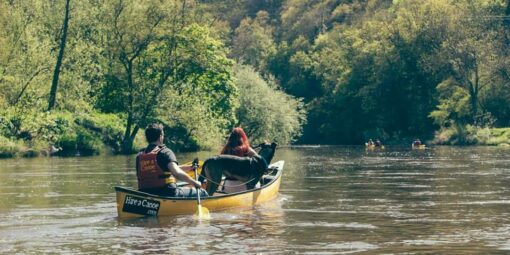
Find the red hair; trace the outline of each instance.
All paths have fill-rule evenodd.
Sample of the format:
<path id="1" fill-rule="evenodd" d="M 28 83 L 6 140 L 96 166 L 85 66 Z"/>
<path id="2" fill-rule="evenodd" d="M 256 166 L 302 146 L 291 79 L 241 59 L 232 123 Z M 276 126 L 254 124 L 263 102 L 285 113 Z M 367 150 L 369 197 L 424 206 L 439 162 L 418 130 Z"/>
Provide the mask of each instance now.
<path id="1" fill-rule="evenodd" d="M 242 157 L 246 155 L 248 153 L 250 146 L 247 136 L 243 129 L 241 127 L 237 127 L 232 130 L 227 142 L 223 148 L 221 152 L 221 154 L 223 154 L 234 155 Z"/>

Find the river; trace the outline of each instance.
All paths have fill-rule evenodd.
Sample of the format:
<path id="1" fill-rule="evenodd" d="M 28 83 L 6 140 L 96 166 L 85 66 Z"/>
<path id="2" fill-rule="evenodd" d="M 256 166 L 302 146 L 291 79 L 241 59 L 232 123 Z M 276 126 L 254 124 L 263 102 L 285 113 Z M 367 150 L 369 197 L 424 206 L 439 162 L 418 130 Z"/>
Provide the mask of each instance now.
<path id="1" fill-rule="evenodd" d="M 275 200 L 256 207 L 211 213 L 211 221 L 198 221 L 191 216 L 166 217 L 119 220 L 116 212 L 114 186 L 135 187 L 134 156 L 110 156 L 63 158 L 8 159 L 0 161 L 0 254 L 39 254 L 43 253 L 90 254 L 181 254 L 185 253 L 240 254 L 266 253 L 271 254 L 445 254 L 510 254 L 510 150 L 496 147 L 437 147 L 414 151 L 409 148 L 387 148 L 382 151 L 367 151 L 362 147 L 329 146 L 280 147 L 273 160 L 286 160 L 285 168 L 279 196 Z M 183 162 L 197 156 L 202 159 L 213 154 L 202 152 L 176 155 Z"/>

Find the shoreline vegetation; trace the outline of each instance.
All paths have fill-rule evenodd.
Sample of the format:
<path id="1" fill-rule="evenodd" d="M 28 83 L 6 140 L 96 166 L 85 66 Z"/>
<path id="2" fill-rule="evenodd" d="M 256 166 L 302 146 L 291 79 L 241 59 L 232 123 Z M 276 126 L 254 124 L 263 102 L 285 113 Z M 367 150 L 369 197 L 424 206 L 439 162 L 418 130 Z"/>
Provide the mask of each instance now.
<path id="1" fill-rule="evenodd" d="M 44 113 L 36 114 L 30 118 L 21 119 L 14 117 L 19 115 L 10 115 L 6 114 L 0 117 L 0 127 L 2 127 L 4 132 L 0 133 L 0 158 L 25 157 L 50 156 L 89 156 L 102 154 L 108 151 L 115 154 L 120 153 L 121 142 L 124 129 L 124 120 L 113 114 L 102 114 L 96 113 L 75 115 L 68 112 L 62 112 L 58 113 Z M 134 143 L 134 152 L 143 146 L 144 142 L 142 137 L 137 136 Z M 1 135 L 7 133 L 11 134 L 14 138 L 8 138 Z M 30 115 L 24 115 L 25 118 Z"/>
<path id="2" fill-rule="evenodd" d="M 510 128 L 499 128 L 479 127 L 469 125 L 465 126 L 457 126 L 448 128 L 444 128 L 436 132 L 435 136 L 431 143 L 438 145 L 474 145 L 493 146 L 510 147 Z"/>
<path id="3" fill-rule="evenodd" d="M 63 157 L 84 156 L 93 156 L 107 153 L 116 154 L 120 154 L 120 138 L 122 135 L 123 129 L 122 124 L 124 123 L 118 116 L 107 114 L 93 114 L 86 116 L 81 116 L 75 117 L 68 113 L 63 113 L 49 118 L 55 123 L 64 124 L 64 127 L 60 126 L 60 132 L 54 132 L 59 127 L 48 125 L 46 130 L 39 129 L 39 133 L 32 141 L 28 142 L 21 139 L 13 140 L 0 135 L 0 159 L 5 158 L 16 158 L 23 157 L 28 158 L 42 156 L 59 156 Z M 459 127 L 445 128 L 436 132 L 434 138 L 427 142 L 428 145 L 465 146 L 487 146 L 510 147 L 510 128 L 484 128 L 469 126 Z M 413 139 L 402 139 L 398 141 L 386 141 L 386 145 L 408 146 Z M 139 135 L 135 140 L 133 153 L 142 148 L 145 144 L 143 136 Z M 51 142 L 38 138 L 40 137 L 53 137 Z"/>
<path id="4" fill-rule="evenodd" d="M 0 157 L 15 157 L 96 155 L 102 153 L 131 154 L 144 145 L 143 128 L 150 123 L 161 123 L 165 128 L 165 144 L 177 152 L 207 150 L 222 144 L 228 131 L 237 126 L 243 127 L 252 142 L 274 141 L 280 144 L 364 144 L 369 138 L 380 139 L 385 144 L 409 145 L 417 137 L 429 145 L 476 145 L 509 146 L 510 140 L 510 1 L 462 0 L 317 0 L 304 1 L 148 0 L 131 1 L 55 0 L 10 1 L 0 0 L 0 86 Z"/>

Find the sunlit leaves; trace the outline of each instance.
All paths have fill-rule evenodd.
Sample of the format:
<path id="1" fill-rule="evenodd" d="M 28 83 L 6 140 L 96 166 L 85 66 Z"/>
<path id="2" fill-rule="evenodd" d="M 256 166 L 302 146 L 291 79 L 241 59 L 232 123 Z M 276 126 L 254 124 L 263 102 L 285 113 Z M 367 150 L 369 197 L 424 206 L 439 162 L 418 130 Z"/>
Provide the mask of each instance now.
<path id="1" fill-rule="evenodd" d="M 275 141 L 284 144 L 290 143 L 301 134 L 301 127 L 305 120 L 304 105 L 300 100 L 286 94 L 274 87 L 269 85 L 263 78 L 249 66 L 237 66 L 236 71 L 237 84 L 240 91 L 240 106 L 236 113 L 238 117 L 240 126 L 245 130 L 251 139 L 252 143 L 258 143 L 265 140 L 270 141 Z"/>
<path id="2" fill-rule="evenodd" d="M 233 39 L 233 44 L 232 55 L 238 62 L 248 64 L 254 66 L 257 70 L 262 71 L 266 70 L 268 59 L 275 53 L 276 49 L 275 44 L 273 40 L 272 29 L 269 24 L 268 12 L 260 11 L 257 15 L 255 19 L 247 18 L 243 19 L 235 31 L 235 35 Z"/>

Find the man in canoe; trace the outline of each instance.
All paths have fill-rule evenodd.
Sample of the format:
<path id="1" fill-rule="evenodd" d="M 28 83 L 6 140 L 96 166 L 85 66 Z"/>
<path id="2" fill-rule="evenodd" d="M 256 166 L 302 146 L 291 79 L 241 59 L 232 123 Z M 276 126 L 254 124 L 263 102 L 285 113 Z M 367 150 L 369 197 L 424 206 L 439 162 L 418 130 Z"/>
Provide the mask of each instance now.
<path id="1" fill-rule="evenodd" d="M 193 179 L 180 168 L 174 153 L 163 144 L 164 134 L 162 124 L 150 124 L 145 131 L 146 140 L 149 143 L 147 147 L 139 152 L 136 158 L 136 169 L 138 180 L 138 187 L 140 191 L 163 196 L 176 197 L 196 197 L 198 189 L 201 197 L 208 196 L 207 191 L 200 189 L 201 183 Z M 172 176 L 178 180 L 186 182 L 196 188 L 177 187 L 176 183 L 170 181 Z"/>

